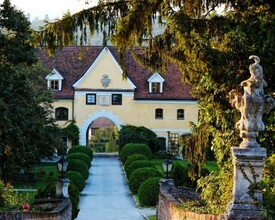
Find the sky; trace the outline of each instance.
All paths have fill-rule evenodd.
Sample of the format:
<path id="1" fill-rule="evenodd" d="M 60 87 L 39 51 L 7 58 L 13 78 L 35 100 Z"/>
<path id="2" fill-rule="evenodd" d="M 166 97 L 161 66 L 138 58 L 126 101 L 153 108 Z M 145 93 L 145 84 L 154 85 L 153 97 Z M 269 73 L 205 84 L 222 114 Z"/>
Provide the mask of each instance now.
<path id="1" fill-rule="evenodd" d="M 48 15 L 50 19 L 61 18 L 68 10 L 73 14 L 83 9 L 88 8 L 97 4 L 98 0 L 14 0 L 10 0 L 11 4 L 16 6 L 16 8 L 24 12 L 26 16 L 27 16 L 29 12 L 31 16 L 31 20 L 33 20 L 37 17 L 42 20 L 44 19 L 46 14 Z M 89 1 L 89 5 L 85 4 L 85 1 Z M 0 0 L 0 6 L 3 2 L 3 0 Z"/>

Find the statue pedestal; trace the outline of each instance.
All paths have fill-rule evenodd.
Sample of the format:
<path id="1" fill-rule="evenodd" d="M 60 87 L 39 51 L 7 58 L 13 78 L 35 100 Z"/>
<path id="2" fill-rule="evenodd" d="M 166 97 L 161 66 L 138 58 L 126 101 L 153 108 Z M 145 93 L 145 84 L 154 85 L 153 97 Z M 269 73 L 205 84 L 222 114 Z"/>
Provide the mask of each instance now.
<path id="1" fill-rule="evenodd" d="M 234 219 L 239 220 L 249 219 L 253 220 L 260 219 L 264 219 L 264 212 L 262 195 L 262 191 L 260 185 L 262 179 L 262 175 L 263 161 L 266 156 L 266 148 L 242 148 L 234 147 L 230 150 L 232 151 L 234 168 L 234 184 L 233 191 L 232 200 L 229 204 L 227 210 L 227 215 L 228 219 Z"/>
<path id="2" fill-rule="evenodd" d="M 66 178 L 64 179 L 58 179 L 58 180 L 56 184 L 56 196 L 58 197 L 62 197 L 69 198 L 68 189 L 70 182 L 70 180 Z"/>

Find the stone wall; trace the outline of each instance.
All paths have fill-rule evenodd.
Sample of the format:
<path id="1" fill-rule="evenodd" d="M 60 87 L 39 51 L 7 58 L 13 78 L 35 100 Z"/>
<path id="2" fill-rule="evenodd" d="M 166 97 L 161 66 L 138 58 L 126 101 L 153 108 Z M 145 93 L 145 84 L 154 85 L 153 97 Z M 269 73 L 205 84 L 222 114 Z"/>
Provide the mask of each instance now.
<path id="1" fill-rule="evenodd" d="M 160 187 L 159 202 L 157 208 L 157 214 L 158 220 L 224 220 L 225 218 L 224 216 L 220 215 L 203 214 L 199 214 L 192 212 L 183 210 L 177 207 L 181 203 L 175 194 L 175 188 L 173 184 L 173 181 L 169 180 L 164 181 L 166 182 L 162 182 L 160 183 Z M 193 197 L 189 199 L 194 199 L 195 196 L 190 194 L 189 196 Z"/>
<path id="2" fill-rule="evenodd" d="M 52 211 L 48 212 L 0 212 L 0 220 L 71 220 L 72 218 L 72 208 L 71 201 L 68 199 L 63 199 L 59 206 Z"/>

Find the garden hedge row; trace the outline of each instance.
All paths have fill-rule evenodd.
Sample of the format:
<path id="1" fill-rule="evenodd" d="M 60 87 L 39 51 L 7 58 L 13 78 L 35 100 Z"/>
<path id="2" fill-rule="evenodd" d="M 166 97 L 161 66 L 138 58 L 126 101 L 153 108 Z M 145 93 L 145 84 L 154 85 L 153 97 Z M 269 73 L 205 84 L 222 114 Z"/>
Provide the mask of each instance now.
<path id="1" fill-rule="evenodd" d="M 128 178 L 129 178 L 133 171 L 139 168 L 148 167 L 149 167 L 155 168 L 154 164 L 151 161 L 147 160 L 139 160 L 132 162 L 126 169 L 125 167 L 125 172 Z"/>
<path id="2" fill-rule="evenodd" d="M 147 157 L 141 154 L 132 154 L 134 155 L 130 155 L 129 158 L 128 156 L 126 162 L 124 164 L 124 169 L 126 170 L 131 163 L 138 160 L 149 160 Z"/>
<path id="3" fill-rule="evenodd" d="M 121 150 L 119 155 L 120 159 L 124 165 L 128 157 L 134 154 L 141 154 L 150 159 L 152 158 L 152 154 L 151 149 L 147 146 L 149 145 L 144 144 L 140 144 L 128 143 L 130 144 L 126 144 Z"/>
<path id="4" fill-rule="evenodd" d="M 150 177 L 162 177 L 162 175 L 156 168 L 148 167 L 142 167 L 144 168 L 139 168 L 133 171 L 129 178 L 129 187 L 131 191 L 133 194 L 137 194 L 140 186 L 141 186 L 142 182 L 149 178 Z"/>

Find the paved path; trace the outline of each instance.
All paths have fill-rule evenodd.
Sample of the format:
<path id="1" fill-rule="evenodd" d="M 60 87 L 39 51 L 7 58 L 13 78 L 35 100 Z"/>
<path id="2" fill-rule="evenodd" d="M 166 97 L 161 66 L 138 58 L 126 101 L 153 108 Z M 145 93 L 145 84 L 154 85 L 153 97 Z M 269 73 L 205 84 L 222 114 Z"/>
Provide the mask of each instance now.
<path id="1" fill-rule="evenodd" d="M 84 189 L 81 194 L 79 208 L 80 206 L 80 211 L 76 220 L 144 220 L 146 215 L 147 216 L 155 214 L 155 210 L 149 209 L 141 209 L 137 207 L 129 190 L 118 156 L 97 155 L 95 154 L 90 171 L 90 175 L 87 181 Z"/>

